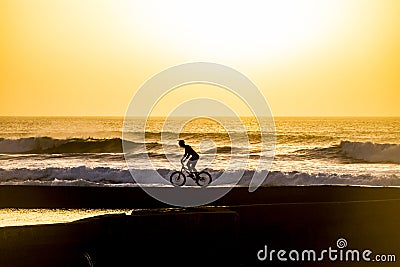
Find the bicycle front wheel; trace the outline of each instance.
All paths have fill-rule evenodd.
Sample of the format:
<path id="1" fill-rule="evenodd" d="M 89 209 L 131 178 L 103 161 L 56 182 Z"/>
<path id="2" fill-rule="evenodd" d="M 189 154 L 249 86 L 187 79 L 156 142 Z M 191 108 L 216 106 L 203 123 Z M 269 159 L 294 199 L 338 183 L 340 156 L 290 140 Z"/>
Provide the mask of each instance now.
<path id="1" fill-rule="evenodd" d="M 209 185 L 212 181 L 211 175 L 207 172 L 205 171 L 201 171 L 198 175 L 196 180 L 196 184 L 203 187 Z"/>
<path id="2" fill-rule="evenodd" d="M 186 183 L 186 179 L 185 175 L 181 172 L 180 171 L 176 171 L 171 174 L 170 179 L 171 184 L 175 186 L 182 186 Z"/>

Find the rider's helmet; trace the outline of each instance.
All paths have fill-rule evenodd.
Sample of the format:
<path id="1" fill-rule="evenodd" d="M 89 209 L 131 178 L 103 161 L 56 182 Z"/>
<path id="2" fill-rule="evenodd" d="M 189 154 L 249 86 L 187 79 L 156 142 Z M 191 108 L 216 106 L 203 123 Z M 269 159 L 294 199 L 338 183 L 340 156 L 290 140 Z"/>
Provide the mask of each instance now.
<path id="1" fill-rule="evenodd" d="M 183 140 L 179 140 L 178 145 L 179 143 L 179 146 L 183 147 L 185 145 L 185 141 Z"/>

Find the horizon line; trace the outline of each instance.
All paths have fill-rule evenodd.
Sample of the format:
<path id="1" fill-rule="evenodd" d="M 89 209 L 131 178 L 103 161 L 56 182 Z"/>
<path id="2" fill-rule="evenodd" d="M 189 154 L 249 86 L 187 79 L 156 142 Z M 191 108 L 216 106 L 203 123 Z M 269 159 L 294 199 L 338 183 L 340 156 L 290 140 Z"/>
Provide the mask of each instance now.
<path id="1" fill-rule="evenodd" d="M 308 118 L 349 118 L 396 118 L 400 117 L 400 115 L 272 115 L 273 118 Z M 78 117 L 93 117 L 91 118 L 100 117 L 107 117 L 122 118 L 127 117 L 144 118 L 148 117 L 149 118 L 165 118 L 169 116 L 136 116 L 114 115 L 0 115 L 0 118 L 11 117 L 35 117 L 52 118 L 71 117 L 69 118 Z M 190 118 L 194 117 L 189 115 L 187 116 L 180 115 L 178 116 L 172 116 L 170 117 L 183 118 Z M 217 115 L 213 117 L 225 117 L 229 118 L 230 117 L 234 118 L 235 116 Z M 237 116 L 241 118 L 245 118 L 256 117 L 250 115 L 246 115 L 242 116 Z M 197 116 L 200 117 L 212 117 L 210 116 Z M 260 117 L 270 117 L 268 116 L 257 116 Z"/>

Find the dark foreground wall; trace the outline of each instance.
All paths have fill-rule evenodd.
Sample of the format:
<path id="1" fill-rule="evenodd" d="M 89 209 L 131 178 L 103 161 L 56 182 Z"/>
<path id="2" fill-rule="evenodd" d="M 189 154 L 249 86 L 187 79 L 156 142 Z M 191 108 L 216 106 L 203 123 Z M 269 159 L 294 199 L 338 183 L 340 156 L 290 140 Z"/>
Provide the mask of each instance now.
<path id="1" fill-rule="evenodd" d="M 157 207 L 156 202 L 149 201 L 147 208 L 134 212 L 130 215 L 121 214 L 100 216 L 65 224 L 0 228 L 0 266 L 192 266 L 399 266 L 400 258 L 400 197 L 398 189 L 380 188 L 319 187 L 303 187 L 301 188 L 277 188 L 257 190 L 255 195 L 245 193 L 242 189 L 234 190 L 211 206 L 193 208 Z M 363 259 L 361 254 L 367 250 L 369 262 Z M 276 255 L 280 251 L 281 258 L 287 261 L 281 261 Z M 296 262 L 296 250 L 300 255 Z M 383 258 L 389 262 L 377 262 Z M 142 205 L 146 206 L 146 201 L 142 199 Z"/>
<path id="2" fill-rule="evenodd" d="M 238 230 L 237 213 L 223 209 L 197 209 L 195 210 L 165 210 L 143 211 L 133 215 L 106 215 L 78 221 L 67 224 L 62 224 L 16 227 L 5 227 L 0 229 L 0 266 L 157 266 L 160 262 L 164 266 L 187 266 L 188 262 L 192 266 L 202 266 L 217 263 L 220 255 L 234 252 L 233 247 L 236 243 Z M 228 257 L 222 261 L 234 266 L 236 258 Z"/>
<path id="3" fill-rule="evenodd" d="M 161 202 L 148 195 L 144 190 L 139 187 L 86 187 L 64 186 L 10 186 L 4 185 L 0 187 L 0 208 L 112 208 L 163 208 L 171 206 Z M 254 192 L 250 193 L 247 187 L 236 187 L 231 190 L 221 198 L 209 204 L 215 206 L 225 206 L 255 204 L 284 203 L 325 202 L 379 200 L 395 199 L 400 198 L 400 188 L 357 187 L 347 186 L 287 186 L 283 187 L 260 187 Z M 178 194 L 176 191 L 182 189 L 173 187 L 165 188 L 159 188 L 159 190 L 171 195 Z M 193 190 L 197 190 L 197 188 L 183 188 L 188 191 Z M 218 188 L 207 188 L 208 190 L 222 190 Z M 223 188 L 222 192 L 227 192 Z"/>

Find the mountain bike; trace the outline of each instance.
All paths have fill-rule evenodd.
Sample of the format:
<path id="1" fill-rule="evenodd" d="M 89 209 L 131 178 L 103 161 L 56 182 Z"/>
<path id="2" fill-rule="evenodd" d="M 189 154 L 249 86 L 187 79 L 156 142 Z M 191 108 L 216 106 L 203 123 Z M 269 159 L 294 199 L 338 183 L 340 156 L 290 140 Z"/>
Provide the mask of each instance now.
<path id="1" fill-rule="evenodd" d="M 196 184 L 202 187 L 209 185 L 212 181 L 212 177 L 211 176 L 208 172 L 204 171 L 196 172 L 191 172 L 183 163 L 180 171 L 176 171 L 171 174 L 170 177 L 170 181 L 172 185 L 177 186 L 183 186 L 186 182 L 186 175 L 194 180 Z"/>

